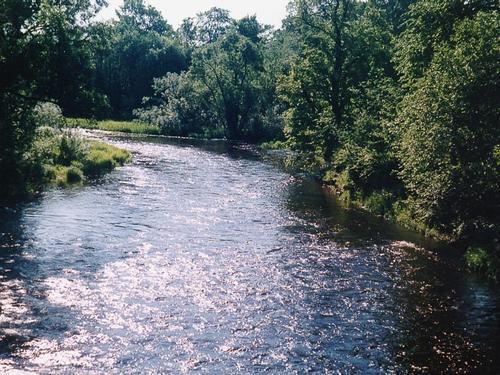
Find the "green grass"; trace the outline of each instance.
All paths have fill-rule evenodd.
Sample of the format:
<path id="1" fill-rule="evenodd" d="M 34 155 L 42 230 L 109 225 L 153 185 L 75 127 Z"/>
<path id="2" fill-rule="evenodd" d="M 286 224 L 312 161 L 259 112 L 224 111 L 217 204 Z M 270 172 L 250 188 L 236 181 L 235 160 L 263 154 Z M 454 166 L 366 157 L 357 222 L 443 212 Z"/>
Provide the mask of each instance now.
<path id="1" fill-rule="evenodd" d="M 97 121 L 79 118 L 67 118 L 66 122 L 68 126 L 74 128 L 95 129 L 109 131 L 120 132 L 134 134 L 140 134 L 159 135 L 161 130 L 158 127 L 139 122 L 131 121 L 112 121 L 114 120 Z"/>
<path id="2" fill-rule="evenodd" d="M 127 151 L 105 143 L 94 141 L 89 141 L 90 146 L 82 162 L 83 164 L 83 171 L 86 176 L 93 176 L 100 175 L 106 172 L 110 171 L 116 167 L 124 164 L 131 158 L 131 154 Z"/>
<path id="3" fill-rule="evenodd" d="M 43 141 L 36 143 L 38 146 L 45 145 L 49 143 L 53 144 L 46 156 L 42 165 L 43 173 L 43 182 L 50 185 L 65 186 L 80 184 L 90 178 L 102 175 L 125 163 L 131 159 L 131 154 L 127 151 L 111 145 L 96 141 L 83 139 L 72 136 L 62 136 L 51 133 L 47 133 Z M 64 153 L 64 157 L 60 156 Z"/>

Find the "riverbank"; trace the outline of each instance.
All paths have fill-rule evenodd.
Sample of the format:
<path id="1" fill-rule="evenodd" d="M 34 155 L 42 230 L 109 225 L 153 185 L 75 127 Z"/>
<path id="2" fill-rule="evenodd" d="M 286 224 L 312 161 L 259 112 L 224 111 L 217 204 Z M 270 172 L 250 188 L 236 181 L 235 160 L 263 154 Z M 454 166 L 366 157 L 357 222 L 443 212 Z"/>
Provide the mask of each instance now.
<path id="1" fill-rule="evenodd" d="M 322 172 L 312 173 L 301 166 L 301 161 L 293 156 L 293 152 L 289 152 L 284 142 L 277 141 L 260 144 L 260 150 L 273 153 L 286 151 L 283 155 L 285 168 L 291 173 L 298 173 L 307 175 L 320 183 L 332 193 L 345 208 L 355 207 L 364 210 L 389 222 L 395 223 L 415 232 L 419 233 L 430 239 L 451 245 L 456 248 L 457 256 L 462 258 L 464 266 L 471 272 L 481 275 L 498 282 L 500 278 L 500 245 L 495 237 L 495 231 L 493 226 L 478 229 L 474 232 L 462 233 L 448 233 L 427 225 L 412 211 L 410 206 L 396 189 L 386 189 L 374 190 L 368 193 L 364 193 L 355 188 L 355 184 L 347 173 Z"/>
<path id="2" fill-rule="evenodd" d="M 89 180 L 103 175 L 119 166 L 123 165 L 131 159 L 131 152 L 99 141 L 86 139 L 70 130 L 44 126 L 37 129 L 33 144 L 30 149 L 24 156 L 22 164 L 22 179 L 16 182 L 15 186 L 7 187 L 0 198 L 6 201 L 21 199 L 35 195 L 48 186 L 55 186 L 66 187 L 72 185 L 82 184 Z"/>
<path id="3" fill-rule="evenodd" d="M 133 134 L 160 135 L 160 129 L 156 126 L 134 121 L 120 121 L 108 120 L 98 121 L 89 119 L 77 118 L 67 118 L 66 121 L 67 126 L 71 128 L 78 128 L 94 130 L 112 131 Z"/>
<path id="4" fill-rule="evenodd" d="M 475 233 L 465 235 L 445 233 L 436 228 L 427 225 L 415 215 L 406 201 L 390 191 L 384 190 L 378 190 L 366 195 L 356 191 L 349 190 L 349 181 L 341 178 L 324 178 L 320 181 L 335 193 L 341 203 L 347 207 L 354 206 L 362 209 L 387 221 L 395 223 L 411 230 L 422 234 L 426 237 L 455 246 L 457 250 L 457 254 L 462 257 L 467 269 L 471 272 L 479 274 L 498 282 L 500 278 L 500 245 L 495 237 L 494 230 L 479 230 Z"/>

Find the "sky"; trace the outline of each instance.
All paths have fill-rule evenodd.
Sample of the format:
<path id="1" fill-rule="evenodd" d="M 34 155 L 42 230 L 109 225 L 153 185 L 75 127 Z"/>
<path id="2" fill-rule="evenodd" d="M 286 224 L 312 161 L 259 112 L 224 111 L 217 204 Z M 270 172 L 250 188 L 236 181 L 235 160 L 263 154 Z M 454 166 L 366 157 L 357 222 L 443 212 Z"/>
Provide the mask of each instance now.
<path id="1" fill-rule="evenodd" d="M 145 0 L 145 2 L 160 10 L 163 16 L 174 28 L 178 27 L 183 19 L 194 16 L 198 13 L 209 9 L 213 6 L 226 9 L 230 11 L 232 17 L 238 19 L 248 15 L 252 15 L 256 14 L 259 22 L 275 26 L 278 29 L 281 25 L 281 21 L 285 18 L 287 5 L 290 0 Z M 115 15 L 114 10 L 122 4 L 122 0 L 108 0 L 109 7 L 102 11 L 101 17 L 108 19 Z"/>

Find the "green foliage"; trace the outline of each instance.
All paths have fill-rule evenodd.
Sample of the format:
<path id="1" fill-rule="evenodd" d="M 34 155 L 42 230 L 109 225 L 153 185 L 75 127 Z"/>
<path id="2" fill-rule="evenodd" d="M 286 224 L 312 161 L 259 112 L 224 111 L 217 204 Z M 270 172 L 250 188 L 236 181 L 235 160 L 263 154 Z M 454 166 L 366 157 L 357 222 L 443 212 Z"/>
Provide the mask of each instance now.
<path id="1" fill-rule="evenodd" d="M 162 134 L 177 136 L 190 136 L 202 133 L 204 128 L 214 127 L 215 121 L 201 99 L 196 88 L 196 83 L 191 76 L 185 73 L 180 74 L 172 73 L 168 73 L 165 77 L 155 79 L 153 87 L 156 95 L 152 98 L 144 98 L 144 108 L 138 109 L 133 112 L 140 121 L 152 124 L 161 130 Z"/>
<path id="2" fill-rule="evenodd" d="M 65 122 L 62 112 L 61 108 L 57 105 L 53 103 L 43 102 L 36 105 L 33 112 L 34 119 L 38 127 L 50 127 L 60 129 L 64 126 Z"/>
<path id="3" fill-rule="evenodd" d="M 66 171 L 66 179 L 69 184 L 74 184 L 82 182 L 84 179 L 84 175 L 81 169 L 75 166 L 70 166 Z"/>
<path id="4" fill-rule="evenodd" d="M 113 21 L 96 23 L 92 18 L 104 1 L 8 0 L 0 8 L 0 198 L 22 186 L 34 191 L 43 179 L 62 185 L 101 173 L 127 161 L 131 155 L 111 147 L 84 141 L 64 130 L 64 115 L 95 118 L 140 119 L 136 122 L 68 119 L 68 126 L 137 133 L 226 138 L 251 141 L 269 141 L 263 148 L 290 148 L 295 167 L 336 187 L 345 202 L 358 204 L 379 215 L 392 218 L 432 236 L 477 243 L 479 238 L 494 239 L 500 231 L 500 137 L 498 100 L 500 19 L 497 0 L 293 0 L 281 30 L 273 31 L 250 16 L 234 21 L 224 9 L 214 8 L 185 20 L 175 33 L 159 12 L 141 0 L 126 0 Z M 483 252 L 472 248 L 467 258 L 473 268 L 485 263 Z"/>
<path id="5" fill-rule="evenodd" d="M 407 225 L 434 236 L 450 239 L 464 238 L 473 242 L 482 236 L 492 238 L 499 232 L 500 188 L 498 106 L 498 43 L 499 27 L 498 4 L 487 0 L 468 2 L 456 0 L 385 1 L 303 0 L 293 2 L 286 26 L 291 32 L 299 34 L 298 53 L 289 70 L 279 79 L 278 93 L 287 107 L 284 115 L 287 144 L 297 153 L 295 158 L 302 169 L 336 186 L 345 201 L 359 204 L 371 211 L 387 217 L 393 217 Z"/>
<path id="6" fill-rule="evenodd" d="M 476 272 L 482 273 L 491 278 L 497 279 L 500 268 L 500 259 L 490 254 L 486 249 L 479 247 L 469 247 L 465 255 L 465 260 L 468 268 Z"/>
<path id="7" fill-rule="evenodd" d="M 97 176 L 110 171 L 116 167 L 123 164 L 128 161 L 131 157 L 130 153 L 125 150 L 100 142 L 95 142 L 90 142 L 88 151 L 82 161 L 83 165 L 83 171 L 86 176 Z"/>
<path id="8" fill-rule="evenodd" d="M 215 7 L 213 7 L 207 11 L 199 13 L 194 21 L 194 40 L 191 42 L 197 45 L 209 44 L 215 42 L 227 32 L 233 22 L 227 10 Z"/>
<path id="9" fill-rule="evenodd" d="M 173 35 L 173 29 L 163 18 L 160 12 L 152 6 L 145 4 L 143 0 L 124 0 L 121 8 L 117 11 L 117 15 L 121 23 L 128 26 L 128 27 L 140 30 L 144 32 L 148 32 L 152 31 L 161 35 Z"/>
<path id="10" fill-rule="evenodd" d="M 397 134 L 396 152 L 401 165 L 400 175 L 409 195 L 408 203 L 415 215 L 425 224 L 456 237 L 473 236 L 486 232 L 498 232 L 500 227 L 498 222 L 500 183 L 500 175 L 494 151 L 500 142 L 499 113 L 497 100 L 499 87 L 498 70 L 499 46 L 495 41 L 500 31 L 500 20 L 497 12 L 486 13 L 481 11 L 473 16 L 455 19 L 452 34 L 439 44 L 435 44 L 432 58 L 422 77 L 416 80 L 402 101 L 393 131 Z"/>
<path id="11" fill-rule="evenodd" d="M 86 145 L 82 139 L 70 133 L 65 133 L 60 136 L 60 141 L 57 159 L 57 163 L 66 166 L 70 166 L 73 160 L 81 160 L 86 152 Z"/>
<path id="12" fill-rule="evenodd" d="M 257 121 L 253 114 L 258 112 L 258 82 L 262 61 L 258 50 L 253 41 L 233 31 L 227 33 L 215 43 L 197 50 L 193 56 L 193 64 L 191 68 L 191 73 L 205 92 L 212 109 L 220 125 L 225 128 L 229 139 L 241 139 L 246 132 L 251 132 Z"/>
<path id="13" fill-rule="evenodd" d="M 281 141 L 277 140 L 279 141 L 271 141 L 262 143 L 260 146 L 263 150 L 283 150 L 287 149 L 287 146 L 285 142 Z"/>
<path id="14" fill-rule="evenodd" d="M 154 96 L 144 98 L 143 107 L 133 112 L 140 120 L 159 126 L 163 134 L 187 136 L 222 137 L 234 139 L 258 140 L 279 132 L 279 116 L 270 104 L 276 107 L 276 103 L 266 103 L 264 94 L 263 35 L 269 29 L 259 24 L 255 17 L 249 17 L 236 21 L 229 18 L 227 11 L 214 8 L 207 12 L 199 14 L 196 20 L 186 19 L 180 29 L 182 42 L 194 50 L 191 57 L 192 63 L 188 71 L 180 74 L 170 73 L 161 78 L 155 79 L 153 84 Z M 276 118 L 278 125 L 271 123 Z"/>
<path id="15" fill-rule="evenodd" d="M 42 104 L 35 108 L 38 103 L 47 101 L 58 102 L 65 109 L 71 110 L 79 105 L 81 97 L 86 96 L 91 89 L 89 85 L 90 53 L 90 42 L 86 32 L 94 13 L 102 3 L 101 1 L 60 1 L 44 0 L 34 1 L 10 0 L 1 2 L 0 11 L 0 177 L 2 181 L 0 187 L 0 197 L 4 198 L 15 192 L 29 188 L 30 180 L 40 173 L 32 147 L 35 136 L 36 127 L 42 125 L 55 125 L 60 117 L 55 108 L 49 109 L 47 104 Z"/>
<path id="16" fill-rule="evenodd" d="M 117 13 L 119 19 L 111 23 L 95 25 L 93 29 L 96 36 L 98 49 L 95 53 L 96 70 L 95 75 L 95 89 L 105 94 L 109 101 L 111 112 L 105 112 L 98 114 L 97 118 L 132 119 L 132 111 L 140 106 L 143 97 L 150 97 L 153 93 L 152 86 L 154 78 L 163 76 L 168 72 L 179 72 L 187 67 L 186 57 L 182 47 L 178 44 L 171 28 L 156 9 L 146 5 L 143 0 L 130 0 L 125 2 Z"/>
<path id="17" fill-rule="evenodd" d="M 383 190 L 372 192 L 367 198 L 364 199 L 363 204 L 366 209 L 371 212 L 379 216 L 389 218 L 393 218 L 393 206 L 395 199 L 393 194 Z"/>
<path id="18" fill-rule="evenodd" d="M 285 116 L 285 132 L 290 146 L 306 160 L 305 167 L 325 175 L 330 168 L 340 174 L 344 171 L 352 178 L 356 189 L 368 191 L 384 186 L 383 181 L 392 179 L 394 162 L 388 153 L 390 139 L 383 123 L 390 118 L 392 108 L 397 102 L 397 89 L 391 60 L 392 54 L 393 36 L 381 10 L 370 2 L 366 4 L 341 0 L 327 3 L 319 1 L 307 1 L 297 2 L 293 19 L 294 27 L 301 30 L 303 47 L 301 55 L 293 64 L 291 70 L 279 83 L 279 94 L 288 106 Z"/>
<path id="19" fill-rule="evenodd" d="M 85 140 L 67 130 L 48 127 L 39 127 L 36 131 L 32 145 L 23 155 L 23 163 L 26 173 L 22 184 L 17 191 L 19 195 L 29 194 L 40 189 L 46 184 L 52 184 L 60 186 L 83 183 L 88 177 L 99 175 L 127 162 L 131 156 L 127 151 L 103 143 Z"/>

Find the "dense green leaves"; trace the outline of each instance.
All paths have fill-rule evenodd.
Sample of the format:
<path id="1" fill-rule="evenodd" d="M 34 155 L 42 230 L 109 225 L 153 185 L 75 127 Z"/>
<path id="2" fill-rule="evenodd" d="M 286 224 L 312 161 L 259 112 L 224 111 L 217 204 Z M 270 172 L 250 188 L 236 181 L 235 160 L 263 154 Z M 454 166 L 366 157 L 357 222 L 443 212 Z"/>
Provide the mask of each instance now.
<path id="1" fill-rule="evenodd" d="M 146 97 L 146 108 L 136 111 L 141 120 L 153 122 L 161 127 L 165 133 L 179 135 L 197 134 L 217 136 L 225 136 L 231 139 L 263 139 L 269 133 L 263 128 L 268 103 L 264 103 L 265 95 L 265 75 L 263 55 L 264 43 L 264 35 L 268 28 L 258 23 L 255 17 L 247 17 L 237 21 L 228 18 L 227 12 L 214 8 L 207 12 L 199 14 L 197 20 L 185 20 L 180 30 L 182 43 L 194 49 L 191 56 L 191 65 L 187 73 L 179 75 L 168 74 L 164 78 L 155 80 L 156 96 L 152 99 Z"/>
<path id="2" fill-rule="evenodd" d="M 96 25 L 95 29 L 100 33 L 100 43 L 96 44 L 103 47 L 96 53 L 96 89 L 105 94 L 109 101 L 112 113 L 101 113 L 99 117 L 112 117 L 116 119 L 128 119 L 132 117 L 132 111 L 141 105 L 142 98 L 153 94 L 152 84 L 154 78 L 162 76 L 169 72 L 180 72 L 186 68 L 186 57 L 182 49 L 175 41 L 172 29 L 157 10 L 144 4 L 142 0 L 125 1 L 118 13 L 118 20 L 107 25 Z"/>
<path id="3" fill-rule="evenodd" d="M 443 231 L 452 231 L 456 234 L 471 234 L 492 224 L 498 225 L 497 215 L 499 210 L 500 174 L 494 153 L 500 142 L 499 113 L 498 106 L 500 49 L 496 40 L 500 32 L 500 21 L 497 13 L 480 11 L 473 16 L 454 20 L 452 34 L 434 47 L 434 52 L 428 67 L 420 79 L 416 80 L 402 102 L 396 129 L 400 137 L 397 144 L 398 156 L 401 163 L 401 176 L 407 189 L 415 216 L 432 226 L 436 226 Z"/>
<path id="4" fill-rule="evenodd" d="M 498 94 L 499 28 L 498 3 L 488 0 L 465 2 L 460 0 L 380 1 L 328 1 L 298 0 L 293 3 L 288 28 L 300 36 L 300 52 L 289 73 L 282 77 L 279 86 L 281 97 L 288 107 L 284 114 L 288 144 L 296 151 L 303 168 L 336 185 L 346 196 L 370 207 L 378 200 L 382 209 L 374 209 L 379 213 L 404 217 L 406 223 L 421 228 L 428 228 L 452 238 L 474 237 L 498 232 L 500 177 L 498 165 L 499 129 Z"/>
<path id="5" fill-rule="evenodd" d="M 22 190 L 25 183 L 36 171 L 32 171 L 33 165 L 29 162 L 28 152 L 31 147 L 36 125 L 32 111 L 39 100 L 48 100 L 57 101 L 69 108 L 74 108 L 82 97 L 91 97 L 88 78 L 89 59 L 87 33 L 86 31 L 92 16 L 102 2 L 86 1 L 59 1 L 43 0 L 35 1 L 13 0 L 2 0 L 0 4 L 0 175 L 2 182 L 0 189 L 1 195 L 18 189 Z"/>

